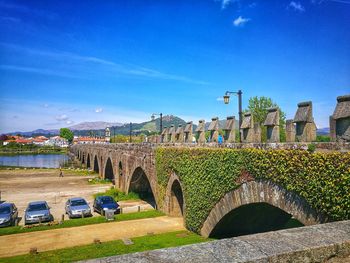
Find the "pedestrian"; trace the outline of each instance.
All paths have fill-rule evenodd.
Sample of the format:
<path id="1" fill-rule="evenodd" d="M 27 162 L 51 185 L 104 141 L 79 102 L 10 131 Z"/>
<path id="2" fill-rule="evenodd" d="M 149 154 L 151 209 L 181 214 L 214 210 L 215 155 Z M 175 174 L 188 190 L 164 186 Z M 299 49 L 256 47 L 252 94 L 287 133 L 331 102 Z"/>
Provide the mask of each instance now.
<path id="1" fill-rule="evenodd" d="M 63 173 L 61 168 L 60 166 L 59 170 L 60 168 L 59 177 L 63 177 Z"/>
<path id="2" fill-rule="evenodd" d="M 221 134 L 219 134 L 218 138 L 218 142 L 219 146 L 221 146 L 223 142 L 223 138 Z"/>
<path id="3" fill-rule="evenodd" d="M 192 136 L 192 143 L 196 143 L 196 139 L 195 136 Z"/>

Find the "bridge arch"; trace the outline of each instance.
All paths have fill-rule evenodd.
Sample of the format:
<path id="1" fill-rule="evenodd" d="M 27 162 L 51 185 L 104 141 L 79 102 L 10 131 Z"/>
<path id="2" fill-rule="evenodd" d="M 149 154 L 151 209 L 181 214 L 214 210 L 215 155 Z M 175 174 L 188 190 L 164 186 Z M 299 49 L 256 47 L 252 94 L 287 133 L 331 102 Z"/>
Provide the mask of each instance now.
<path id="1" fill-rule="evenodd" d="M 185 201 L 183 191 L 183 187 L 181 182 L 178 176 L 174 173 L 173 173 L 168 182 L 167 188 L 166 191 L 165 210 L 169 216 L 182 216 L 183 218 L 185 211 Z"/>
<path id="2" fill-rule="evenodd" d="M 87 168 L 91 168 L 90 154 L 88 153 L 87 152 L 87 157 L 86 166 Z"/>
<path id="3" fill-rule="evenodd" d="M 134 171 L 130 179 L 130 181 L 128 187 L 127 192 L 133 192 L 138 193 L 141 199 L 147 202 L 153 206 L 154 207 L 156 207 L 155 195 L 155 191 L 152 188 L 151 182 L 144 170 L 139 165 Z"/>
<path id="4" fill-rule="evenodd" d="M 99 164 L 97 155 L 95 155 L 94 158 L 94 163 L 93 168 L 94 172 L 99 173 Z"/>
<path id="5" fill-rule="evenodd" d="M 305 200 L 294 193 L 290 192 L 279 186 L 269 181 L 262 180 L 260 181 L 252 181 L 244 183 L 238 188 L 225 194 L 217 204 L 212 209 L 204 223 L 201 229 L 201 235 L 207 237 L 212 235 L 218 229 L 214 229 L 227 218 L 231 212 L 244 207 L 256 205 L 256 204 L 266 206 L 268 209 L 277 208 L 284 213 L 291 215 L 304 225 L 311 225 L 325 222 L 326 219 L 307 204 Z"/>
<path id="6" fill-rule="evenodd" d="M 123 184 L 125 179 L 124 180 L 124 176 L 125 178 L 123 168 L 122 161 L 119 161 L 118 166 L 118 181 L 119 189 L 122 189 Z"/>
<path id="7" fill-rule="evenodd" d="M 113 168 L 112 162 L 110 157 L 108 157 L 108 158 L 105 165 L 104 174 L 104 178 L 110 180 L 113 184 L 114 186 L 115 184 L 115 178 Z"/>
<path id="8" fill-rule="evenodd" d="M 84 164 L 85 164 L 85 153 L 83 152 L 82 154 L 82 158 L 81 163 Z"/>

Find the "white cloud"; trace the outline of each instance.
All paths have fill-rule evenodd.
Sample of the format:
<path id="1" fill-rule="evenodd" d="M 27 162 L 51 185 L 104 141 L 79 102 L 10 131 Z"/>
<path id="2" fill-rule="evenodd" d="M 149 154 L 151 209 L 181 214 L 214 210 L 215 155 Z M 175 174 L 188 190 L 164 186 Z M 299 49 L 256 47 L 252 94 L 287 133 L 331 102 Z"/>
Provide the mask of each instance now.
<path id="1" fill-rule="evenodd" d="M 66 121 L 70 118 L 65 114 L 63 114 L 58 116 L 57 116 L 54 118 L 58 121 Z"/>
<path id="2" fill-rule="evenodd" d="M 240 16 L 233 21 L 234 26 L 238 27 L 241 26 L 242 26 L 251 20 L 252 19 L 241 17 L 243 16 Z"/>
<path id="3" fill-rule="evenodd" d="M 221 8 L 224 9 L 231 3 L 231 0 L 222 0 L 221 3 Z"/>
<path id="4" fill-rule="evenodd" d="M 75 123 L 71 120 L 67 120 L 66 123 L 68 125 Z"/>
<path id="5" fill-rule="evenodd" d="M 48 108 L 49 106 L 50 105 L 46 103 L 42 106 L 45 108 Z"/>
<path id="6" fill-rule="evenodd" d="M 290 1 L 292 2 L 290 2 L 288 7 L 290 7 L 294 9 L 296 11 L 300 12 L 304 12 L 305 10 L 305 8 L 299 3 L 301 2 Z"/>
<path id="7" fill-rule="evenodd" d="M 174 74 L 170 74 L 153 69 L 141 66 L 116 63 L 116 62 L 92 56 L 84 56 L 68 52 L 60 51 L 61 52 L 46 51 L 34 49 L 12 44 L 0 42 L 0 45 L 5 48 L 10 49 L 18 53 L 21 53 L 38 56 L 53 60 L 67 62 L 67 61 L 78 62 L 85 65 L 88 64 L 101 65 L 98 70 L 115 76 L 117 72 L 118 74 L 138 76 L 157 79 L 172 80 L 201 85 L 211 85 L 208 82 Z M 27 72 L 48 75 L 71 78 L 82 78 L 86 79 L 91 72 L 81 72 L 85 74 L 72 74 L 67 71 L 63 71 L 60 69 L 50 69 L 44 68 L 26 67 L 19 65 L 10 65 L 4 64 L 0 65 L 0 69 L 7 70 L 11 70 Z M 80 67 L 74 67 L 69 72 L 76 70 L 81 73 Z M 68 63 L 74 65 L 77 63 Z"/>
<path id="8" fill-rule="evenodd" d="M 223 101 L 224 100 L 223 97 L 219 97 L 215 100 L 219 101 Z"/>
<path id="9" fill-rule="evenodd" d="M 96 108 L 95 111 L 97 113 L 99 113 L 103 112 L 103 109 L 101 108 Z"/>

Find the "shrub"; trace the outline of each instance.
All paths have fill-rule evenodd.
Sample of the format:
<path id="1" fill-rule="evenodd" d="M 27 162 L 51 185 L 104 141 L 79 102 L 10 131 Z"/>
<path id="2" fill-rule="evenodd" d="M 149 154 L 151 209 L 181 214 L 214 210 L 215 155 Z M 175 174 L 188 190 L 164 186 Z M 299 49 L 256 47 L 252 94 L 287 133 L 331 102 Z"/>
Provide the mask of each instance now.
<path id="1" fill-rule="evenodd" d="M 312 153 L 301 150 L 270 150 L 248 149 L 178 148 L 156 148 L 156 168 L 157 172 L 159 200 L 164 200 L 166 188 L 170 175 L 174 172 L 178 175 L 182 183 L 184 198 L 186 202 L 186 225 L 191 231 L 199 232 L 202 225 L 213 207 L 226 193 L 239 187 L 238 178 L 246 173 L 257 179 L 267 179 L 302 197 L 317 211 L 324 214 L 333 220 L 345 220 L 350 218 L 350 153 L 341 153 L 337 152 L 327 153 Z M 158 205 L 162 208 L 162 202 Z"/>

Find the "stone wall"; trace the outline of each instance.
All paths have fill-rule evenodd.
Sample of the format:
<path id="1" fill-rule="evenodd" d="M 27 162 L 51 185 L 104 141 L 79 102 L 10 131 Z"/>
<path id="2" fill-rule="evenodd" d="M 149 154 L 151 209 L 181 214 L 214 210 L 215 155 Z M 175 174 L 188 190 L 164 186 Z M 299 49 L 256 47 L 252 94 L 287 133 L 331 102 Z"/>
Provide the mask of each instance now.
<path id="1" fill-rule="evenodd" d="M 209 242 L 184 246 L 173 248 L 169 248 L 110 257 L 85 261 L 83 262 L 95 263 L 99 262 L 146 263 L 156 262 L 171 263 L 189 262 L 194 263 L 231 262 L 250 262 L 269 263 L 292 262 L 350 262 L 350 221 L 343 221 L 332 223 L 270 232 L 225 239 Z"/>

